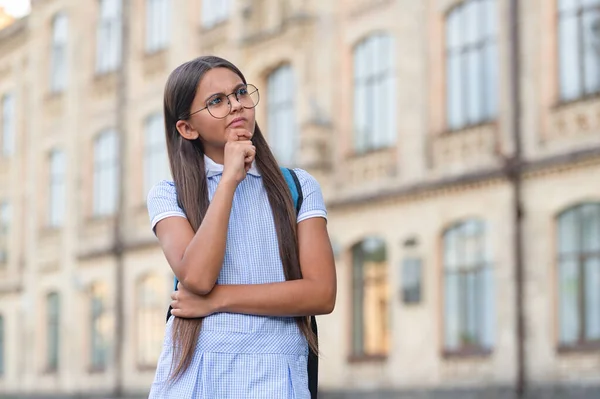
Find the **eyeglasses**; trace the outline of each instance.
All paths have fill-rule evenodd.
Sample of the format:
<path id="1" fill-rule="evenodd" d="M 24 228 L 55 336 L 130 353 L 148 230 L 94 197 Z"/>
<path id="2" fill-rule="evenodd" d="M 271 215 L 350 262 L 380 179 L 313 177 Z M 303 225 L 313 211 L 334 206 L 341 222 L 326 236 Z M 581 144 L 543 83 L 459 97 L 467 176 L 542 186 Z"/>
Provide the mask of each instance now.
<path id="1" fill-rule="evenodd" d="M 223 93 L 219 93 L 212 96 L 206 101 L 206 106 L 199 110 L 193 112 L 188 115 L 186 119 L 197 113 L 207 109 L 211 116 L 218 119 L 222 119 L 231 113 L 232 105 L 229 99 L 230 95 L 235 95 L 236 100 L 246 109 L 252 109 L 259 103 L 259 93 L 257 88 L 251 84 L 246 84 L 238 87 L 234 92 L 227 95 Z"/>

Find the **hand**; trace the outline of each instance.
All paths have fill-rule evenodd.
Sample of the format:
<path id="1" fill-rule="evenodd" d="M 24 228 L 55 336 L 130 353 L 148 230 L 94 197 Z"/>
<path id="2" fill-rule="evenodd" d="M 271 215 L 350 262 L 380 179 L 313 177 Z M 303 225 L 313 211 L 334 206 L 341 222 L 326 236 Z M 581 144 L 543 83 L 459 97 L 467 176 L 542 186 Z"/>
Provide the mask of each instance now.
<path id="1" fill-rule="evenodd" d="M 246 173 L 250 168 L 255 158 L 256 150 L 255 146 L 251 143 L 252 133 L 244 129 L 231 129 L 228 134 L 224 152 L 224 162 L 223 181 L 232 181 L 238 184 L 246 177 Z"/>
<path id="2" fill-rule="evenodd" d="M 208 316 L 214 313 L 218 310 L 216 299 L 216 295 L 214 293 L 216 287 L 207 295 L 203 296 L 197 295 L 185 289 L 181 283 L 178 283 L 178 290 L 173 292 L 171 295 L 171 307 L 173 308 L 171 312 L 175 317 L 186 318 L 199 318 Z"/>

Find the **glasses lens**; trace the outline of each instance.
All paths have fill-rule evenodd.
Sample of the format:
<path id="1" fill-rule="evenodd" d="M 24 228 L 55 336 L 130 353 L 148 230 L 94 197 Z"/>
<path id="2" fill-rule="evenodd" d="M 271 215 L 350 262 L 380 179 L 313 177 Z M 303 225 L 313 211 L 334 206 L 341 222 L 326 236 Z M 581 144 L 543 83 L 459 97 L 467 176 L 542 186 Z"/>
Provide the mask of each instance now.
<path id="1" fill-rule="evenodd" d="M 259 100 L 259 94 L 258 89 L 253 85 L 249 84 L 239 89 L 236 94 L 239 101 L 243 107 L 248 109 L 253 108 L 258 104 Z"/>
<path id="2" fill-rule="evenodd" d="M 231 109 L 231 105 L 228 98 L 223 94 L 218 94 L 208 99 L 207 103 L 207 107 L 209 112 L 213 117 L 218 118 L 224 118 L 230 113 Z"/>

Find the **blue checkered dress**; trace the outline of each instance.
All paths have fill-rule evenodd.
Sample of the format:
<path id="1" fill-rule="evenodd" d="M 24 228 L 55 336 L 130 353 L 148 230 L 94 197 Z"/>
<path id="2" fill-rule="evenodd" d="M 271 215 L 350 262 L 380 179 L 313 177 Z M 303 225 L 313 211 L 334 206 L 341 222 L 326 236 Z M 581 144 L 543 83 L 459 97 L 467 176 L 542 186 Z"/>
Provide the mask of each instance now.
<path id="1" fill-rule="evenodd" d="M 191 365 L 179 380 L 173 382 L 168 380 L 172 364 L 172 317 L 167 324 L 164 342 L 149 398 L 242 399 L 310 399 L 307 372 L 308 346 L 293 317 L 269 317 L 237 314 L 219 313 L 205 318 Z M 217 284 L 259 284 L 285 281 L 272 214 L 259 171 L 253 166 L 235 192 L 229 225 L 224 263 Z M 162 181 L 149 191 L 147 203 L 152 229 L 161 220 L 168 217 L 186 217 L 177 204 L 174 182 Z M 326 217 L 326 211 L 320 187 L 316 180 L 304 170 L 295 169 L 302 188 L 304 199 L 297 222 L 313 217 Z M 222 175 L 223 168 L 205 156 L 209 194 L 211 200 Z"/>

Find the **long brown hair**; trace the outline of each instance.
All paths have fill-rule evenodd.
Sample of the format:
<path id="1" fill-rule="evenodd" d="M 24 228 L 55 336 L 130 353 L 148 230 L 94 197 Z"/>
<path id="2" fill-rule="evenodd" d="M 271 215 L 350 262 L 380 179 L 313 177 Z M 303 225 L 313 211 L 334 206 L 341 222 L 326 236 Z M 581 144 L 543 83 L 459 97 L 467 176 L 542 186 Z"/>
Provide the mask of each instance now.
<path id="1" fill-rule="evenodd" d="M 177 121 L 187 119 L 200 81 L 205 73 L 214 68 L 226 68 L 237 74 L 245 84 L 246 79 L 238 68 L 231 63 L 221 58 L 213 56 L 202 56 L 181 65 L 172 72 L 167 81 L 164 94 L 164 113 L 167 147 L 171 170 L 177 193 L 179 206 L 184 210 L 193 230 L 197 231 L 208 209 L 209 201 L 204 161 L 204 150 L 200 140 L 187 140 L 180 135 L 176 127 Z M 296 224 L 296 213 L 291 194 L 277 162 L 257 123 L 252 140 L 256 150 L 256 164 L 261 173 L 271 208 L 278 239 L 279 251 L 286 280 L 302 279 L 302 275 L 300 266 Z M 178 361 L 171 378 L 176 379 L 188 368 L 192 360 L 200 331 L 202 319 L 175 318 L 173 322 L 173 335 L 174 357 Z M 306 338 L 311 349 L 317 353 L 317 340 L 309 325 L 309 317 L 297 317 L 296 321 L 300 330 Z"/>

